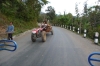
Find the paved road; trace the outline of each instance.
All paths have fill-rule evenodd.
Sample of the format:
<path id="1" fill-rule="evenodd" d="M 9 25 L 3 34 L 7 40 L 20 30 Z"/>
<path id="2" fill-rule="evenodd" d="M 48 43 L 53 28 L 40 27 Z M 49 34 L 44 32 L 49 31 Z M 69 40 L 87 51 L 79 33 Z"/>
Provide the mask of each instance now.
<path id="1" fill-rule="evenodd" d="M 1 51 L 0 52 L 0 66 L 89 66 L 87 59 L 90 53 L 95 52 L 96 50 L 96 52 L 100 51 L 100 46 L 95 45 L 92 41 L 77 34 L 63 28 L 58 27 L 54 27 L 53 26 L 54 34 L 55 35 L 47 34 L 47 41 L 42 43 L 41 38 L 37 39 L 37 41 L 33 43 L 31 40 L 31 32 L 28 32 L 19 36 L 14 39 L 18 44 L 18 48 L 15 52 Z M 100 63 L 96 63 L 97 66 L 100 66 Z"/>

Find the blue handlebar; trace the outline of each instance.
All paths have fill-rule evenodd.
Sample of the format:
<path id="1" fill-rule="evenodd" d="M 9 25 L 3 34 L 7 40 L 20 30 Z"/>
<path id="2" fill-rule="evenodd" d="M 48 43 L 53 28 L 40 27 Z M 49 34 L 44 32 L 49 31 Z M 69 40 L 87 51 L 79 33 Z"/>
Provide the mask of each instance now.
<path id="1" fill-rule="evenodd" d="M 90 54 L 88 58 L 88 61 L 91 66 L 94 66 L 91 61 L 95 61 L 100 62 L 100 59 L 90 58 L 94 55 L 100 55 L 100 53 L 96 52 L 91 54 Z"/>
<path id="2" fill-rule="evenodd" d="M 15 47 L 13 49 L 1 48 L 0 49 L 1 50 L 14 51 L 17 49 L 17 43 L 15 41 L 11 40 L 0 40 L 0 42 L 4 43 L 2 44 L 0 44 L 0 47 L 6 46 Z M 5 43 L 8 42 L 12 42 L 14 44 L 4 44 L 5 41 Z"/>

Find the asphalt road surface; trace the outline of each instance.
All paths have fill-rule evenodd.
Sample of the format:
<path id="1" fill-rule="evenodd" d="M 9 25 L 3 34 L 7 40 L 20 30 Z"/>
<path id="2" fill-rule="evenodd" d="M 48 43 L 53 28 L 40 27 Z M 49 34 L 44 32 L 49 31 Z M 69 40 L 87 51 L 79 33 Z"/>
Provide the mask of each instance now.
<path id="1" fill-rule="evenodd" d="M 99 52 L 100 50 L 100 46 L 94 44 L 90 39 L 84 38 L 76 33 L 73 32 L 69 30 L 63 28 L 57 27 L 53 27 L 54 35 L 48 34 L 47 33 L 47 38 L 46 42 L 42 42 L 41 39 L 42 38 L 38 38 L 36 42 L 32 42 L 31 39 L 31 31 L 29 31 L 19 36 L 14 39 L 18 44 L 18 47 L 16 51 L 14 52 L 4 51 L 0 51 L 0 66 L 90 66 L 88 62 L 88 57 L 90 53 L 95 52 Z M 92 62 L 97 65 L 95 66 L 100 66 L 100 63 Z M 100 60 L 100 56 L 96 56 L 95 58 L 99 58 Z"/>

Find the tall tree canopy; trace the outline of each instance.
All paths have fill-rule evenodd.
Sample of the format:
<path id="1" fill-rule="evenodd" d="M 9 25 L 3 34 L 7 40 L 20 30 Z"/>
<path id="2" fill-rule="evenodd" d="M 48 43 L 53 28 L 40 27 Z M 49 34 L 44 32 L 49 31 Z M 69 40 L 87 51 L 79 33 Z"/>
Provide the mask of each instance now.
<path id="1" fill-rule="evenodd" d="M 4 14 L 8 16 L 13 18 L 17 18 L 25 21 L 30 21 L 34 19 L 38 18 L 39 14 L 41 11 L 42 6 L 43 6 L 49 3 L 48 2 L 47 0 L 0 0 L 0 11 Z"/>
<path id="2" fill-rule="evenodd" d="M 48 17 L 48 19 L 52 20 L 55 19 L 56 14 L 54 8 L 52 6 L 48 6 L 46 10 L 47 13 L 46 13 Z"/>

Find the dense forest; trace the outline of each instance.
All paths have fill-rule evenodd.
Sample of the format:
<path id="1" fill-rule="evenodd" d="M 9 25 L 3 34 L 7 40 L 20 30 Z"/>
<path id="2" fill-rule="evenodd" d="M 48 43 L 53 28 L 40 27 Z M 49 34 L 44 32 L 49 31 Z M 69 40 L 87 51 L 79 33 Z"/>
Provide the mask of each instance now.
<path id="1" fill-rule="evenodd" d="M 49 3 L 48 2 L 47 0 L 0 0 L 0 26 L 4 25 L 5 26 L 9 25 L 9 22 L 13 22 L 13 23 L 15 27 L 15 34 L 20 33 L 21 33 L 26 30 L 33 28 L 37 26 L 37 20 L 39 17 L 39 15 L 43 6 Z"/>
<path id="2" fill-rule="evenodd" d="M 64 14 L 56 14 L 56 12 L 52 5 L 47 7 L 46 12 L 46 13 L 41 12 L 42 7 L 49 3 L 49 1 L 45 0 L 0 0 L 0 26 L 4 25 L 6 26 L 10 23 L 8 22 L 13 22 L 13 23 L 15 27 L 15 34 L 20 33 L 22 32 L 33 28 L 36 27 L 38 22 L 42 22 L 44 19 L 48 19 L 53 24 L 58 24 L 70 26 L 74 26 L 76 31 L 77 31 L 77 28 L 80 28 L 81 35 L 83 33 L 84 29 L 87 29 L 88 32 L 87 35 L 89 38 L 93 39 L 94 32 L 99 32 L 100 34 L 100 6 L 98 4 L 90 7 L 89 8 L 87 2 L 84 2 L 83 13 L 80 13 L 79 10 L 78 6 L 79 6 L 76 2 L 75 7 L 76 16 L 74 16 L 70 13 L 65 13 L 64 11 Z"/>

